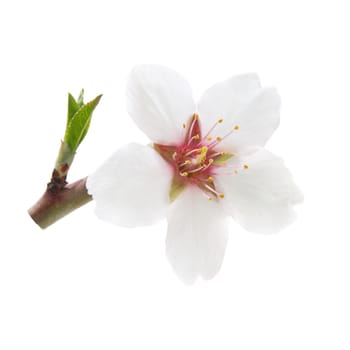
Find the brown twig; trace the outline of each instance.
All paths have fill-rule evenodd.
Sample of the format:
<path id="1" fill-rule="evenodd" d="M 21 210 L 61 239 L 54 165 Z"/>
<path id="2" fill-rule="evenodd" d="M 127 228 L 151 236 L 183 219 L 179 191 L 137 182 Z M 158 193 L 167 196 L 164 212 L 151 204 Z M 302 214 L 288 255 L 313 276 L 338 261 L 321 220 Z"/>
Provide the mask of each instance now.
<path id="1" fill-rule="evenodd" d="M 71 184 L 67 185 L 60 189 L 55 189 L 48 184 L 48 187 L 43 196 L 27 211 L 32 218 L 42 229 L 46 228 L 68 214 L 92 200 L 92 198 L 88 193 L 86 187 L 86 177 Z"/>

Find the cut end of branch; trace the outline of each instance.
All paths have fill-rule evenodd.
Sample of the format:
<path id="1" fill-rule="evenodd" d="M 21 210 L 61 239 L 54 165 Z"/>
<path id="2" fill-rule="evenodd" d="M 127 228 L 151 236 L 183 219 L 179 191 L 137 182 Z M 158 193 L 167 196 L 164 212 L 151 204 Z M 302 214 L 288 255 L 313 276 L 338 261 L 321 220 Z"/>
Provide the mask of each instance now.
<path id="1" fill-rule="evenodd" d="M 51 190 L 48 188 L 43 195 L 28 211 L 28 213 L 34 221 L 40 228 L 44 229 L 48 227 L 65 216 L 70 213 L 91 201 L 92 197 L 88 193 L 86 187 L 86 178 L 77 181 L 60 189 Z"/>

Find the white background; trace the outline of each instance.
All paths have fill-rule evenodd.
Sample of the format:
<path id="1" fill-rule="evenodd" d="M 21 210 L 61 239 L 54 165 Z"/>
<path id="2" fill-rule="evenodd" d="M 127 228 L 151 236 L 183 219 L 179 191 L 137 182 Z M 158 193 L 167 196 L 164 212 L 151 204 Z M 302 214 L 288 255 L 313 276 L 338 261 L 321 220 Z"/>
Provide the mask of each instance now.
<path id="1" fill-rule="evenodd" d="M 349 151 L 350 87 L 349 12 L 346 1 L 260 1 L 256 0 L 234 1 L 73 1 L 3 0 L 0 5 L 0 141 L 1 145 L 0 300 L 0 349 L 29 349 L 170 349 L 350 349 L 350 306 Z M 64 130 L 67 91 L 77 94 L 84 86 L 87 100 L 102 92 L 104 96 L 94 116 L 90 132 L 80 149 L 70 174 L 71 181 L 89 175 L 113 150 L 130 141 L 146 143 L 147 139 L 133 124 L 126 113 L 124 91 L 127 74 L 136 63 L 160 63 L 176 69 L 188 78 L 197 97 L 212 84 L 237 73 L 258 72 L 264 86 L 272 85 L 278 87 L 283 103 L 281 126 L 267 146 L 271 151 L 282 156 L 305 194 L 305 203 L 299 209 L 299 218 L 291 227 L 276 235 L 264 236 L 248 233 L 232 222 L 229 246 L 221 272 L 210 282 L 199 281 L 193 288 L 183 285 L 173 273 L 164 253 L 165 221 L 154 227 L 126 230 L 100 222 L 93 214 L 94 204 L 90 204 L 42 232 L 27 215 L 26 211 L 42 193 L 48 180 Z"/>

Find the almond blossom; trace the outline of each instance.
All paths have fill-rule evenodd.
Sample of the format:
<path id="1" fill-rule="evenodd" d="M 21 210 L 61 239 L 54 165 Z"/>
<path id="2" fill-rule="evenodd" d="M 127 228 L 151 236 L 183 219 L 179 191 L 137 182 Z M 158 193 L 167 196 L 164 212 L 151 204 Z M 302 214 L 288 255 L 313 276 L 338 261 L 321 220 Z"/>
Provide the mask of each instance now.
<path id="1" fill-rule="evenodd" d="M 118 150 L 87 180 L 87 189 L 96 202 L 96 213 L 99 218 L 120 226 L 131 227 L 153 224 L 165 218 L 168 222 L 166 245 L 167 256 L 176 274 L 186 283 L 192 284 L 199 275 L 204 279 L 209 279 L 216 275 L 222 264 L 228 237 L 230 216 L 248 231 L 264 233 L 278 232 L 292 222 L 295 217 L 293 205 L 302 201 L 302 194 L 295 184 L 289 171 L 282 160 L 263 148 L 279 124 L 280 98 L 275 88 L 262 88 L 256 73 L 234 76 L 209 88 L 195 105 L 190 86 L 184 78 L 173 70 L 157 65 L 144 65 L 135 67 L 130 75 L 127 86 L 127 105 L 129 114 L 136 124 L 151 140 L 152 144 L 147 146 L 131 143 Z"/>

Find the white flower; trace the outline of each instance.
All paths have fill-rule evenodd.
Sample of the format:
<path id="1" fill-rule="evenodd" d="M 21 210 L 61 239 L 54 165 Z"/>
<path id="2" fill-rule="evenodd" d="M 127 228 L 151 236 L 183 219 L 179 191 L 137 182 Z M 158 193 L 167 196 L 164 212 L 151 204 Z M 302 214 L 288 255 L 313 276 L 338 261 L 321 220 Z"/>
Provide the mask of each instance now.
<path id="1" fill-rule="evenodd" d="M 166 241 L 166 252 L 176 274 L 186 283 L 191 284 L 200 276 L 205 279 L 210 279 L 220 270 L 227 242 L 229 216 L 233 218 L 246 229 L 253 232 L 271 233 L 279 231 L 295 218 L 292 205 L 302 201 L 302 194 L 294 183 L 291 175 L 281 159 L 262 148 L 279 124 L 280 98 L 275 88 L 261 88 L 257 75 L 251 74 L 236 76 L 215 85 L 205 92 L 196 106 L 193 100 L 191 89 L 187 81 L 174 71 L 161 66 L 146 65 L 136 67 L 131 73 L 127 87 L 127 104 L 130 115 L 136 124 L 154 143 L 149 147 L 133 143 L 125 146 L 114 154 L 93 174 L 88 178 L 87 187 L 96 202 L 96 213 L 99 218 L 121 226 L 130 227 L 153 224 L 166 217 L 168 221 L 168 229 Z"/>

